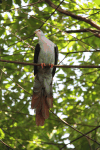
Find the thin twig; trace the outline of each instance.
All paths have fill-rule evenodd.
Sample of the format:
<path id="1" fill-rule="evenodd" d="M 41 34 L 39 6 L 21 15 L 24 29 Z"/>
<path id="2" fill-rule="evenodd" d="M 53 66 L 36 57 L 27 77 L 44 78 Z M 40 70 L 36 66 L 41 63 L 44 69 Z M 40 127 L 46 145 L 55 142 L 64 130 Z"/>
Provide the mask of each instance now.
<path id="1" fill-rule="evenodd" d="M 69 143 L 67 145 L 72 143 L 81 138 L 85 135 L 85 136 L 90 133 L 99 128 L 100 126 L 98 126 L 96 127 L 83 135 L 79 137 L 74 140 L 73 140 Z M 62 148 L 64 148 L 63 146 Z"/>
<path id="2" fill-rule="evenodd" d="M 47 20 L 51 19 L 50 18 L 55 12 L 63 2 L 65 0 L 62 0 L 59 4 L 51 14 L 46 20 L 40 27 L 40 29 L 41 29 L 43 25 L 47 22 Z"/>
<path id="3" fill-rule="evenodd" d="M 33 96 L 20 85 L 14 81 L 14 84 L 15 82 L 17 86 L 22 89 L 30 95 Z M 4 74 L 8 76 L 7 73 L 6 73 L 1 69 L 0 69 Z M 10 78 L 12 81 L 14 80 Z"/>
<path id="4" fill-rule="evenodd" d="M 84 134 L 70 125 L 71 124 L 67 124 L 69 123 L 59 117 L 52 111 L 50 110 L 53 114 L 57 117 L 66 125 L 67 125 L 79 133 L 83 135 L 81 137 L 85 136 L 86 137 L 99 145 L 100 145 L 100 143 L 99 143 L 86 135 L 87 134 Z M 99 125 L 97 128 L 96 126 L 96 129 L 100 127 Z M 80 138 L 80 137 L 79 136 L 79 138 Z"/>
<path id="5" fill-rule="evenodd" d="M 7 147 L 13 150 L 15 150 L 13 148 L 8 145 L 0 139 L 1 142 Z"/>

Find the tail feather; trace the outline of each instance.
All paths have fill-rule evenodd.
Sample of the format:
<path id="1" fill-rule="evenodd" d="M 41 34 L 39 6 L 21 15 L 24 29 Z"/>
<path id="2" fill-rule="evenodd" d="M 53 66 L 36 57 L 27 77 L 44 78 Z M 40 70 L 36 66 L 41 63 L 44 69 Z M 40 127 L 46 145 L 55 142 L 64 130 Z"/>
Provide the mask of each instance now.
<path id="1" fill-rule="evenodd" d="M 34 92 L 32 99 L 31 107 L 34 108 L 36 108 L 36 125 L 38 126 L 40 126 L 38 125 L 43 126 L 46 118 L 47 120 L 49 116 L 49 108 L 53 106 L 53 99 L 52 95 L 51 98 L 46 97 L 44 94 L 44 92 L 41 92 L 41 95 L 40 93 L 36 93 Z"/>
<path id="2" fill-rule="evenodd" d="M 36 114 L 39 114 L 40 113 L 42 108 L 42 104 L 41 99 L 36 108 Z"/>
<path id="3" fill-rule="evenodd" d="M 49 108 L 46 102 L 46 98 L 47 97 L 43 96 L 42 103 L 42 114 L 45 119 L 48 119 L 49 115 Z"/>
<path id="4" fill-rule="evenodd" d="M 42 102 L 40 101 L 36 108 L 36 123 L 38 127 L 39 125 L 42 126 L 44 125 L 45 118 L 43 117 L 41 112 L 42 108 Z"/>
<path id="5" fill-rule="evenodd" d="M 39 125 L 42 126 L 44 125 L 45 119 L 47 119 L 49 116 L 49 108 L 47 104 L 46 103 L 46 97 L 42 95 L 41 100 L 37 106 L 36 109 L 36 123 L 38 127 Z"/>
<path id="6" fill-rule="evenodd" d="M 44 125 L 44 121 L 45 121 L 44 117 L 42 115 L 41 111 L 38 113 L 36 113 L 36 125 L 39 126 L 39 125 L 42 126 Z"/>
<path id="7" fill-rule="evenodd" d="M 36 108 L 40 101 L 41 93 L 39 92 L 37 93 L 33 93 L 33 95 L 31 103 L 31 108 L 33 108 L 31 109 Z"/>
<path id="8" fill-rule="evenodd" d="M 45 76 L 45 77 L 38 73 L 35 78 L 33 90 L 33 95 L 31 103 L 31 108 L 33 108 L 31 109 L 36 108 L 36 125 L 39 126 L 39 125 L 42 126 L 44 125 L 45 119 L 47 119 L 49 116 L 49 108 L 52 108 L 53 107 L 53 103 L 52 88 L 52 80 L 51 76 L 49 77 L 50 76 Z"/>
<path id="9" fill-rule="evenodd" d="M 53 106 L 53 96 L 49 96 L 51 97 L 47 97 L 46 100 L 47 103 L 49 108 L 52 108 Z"/>

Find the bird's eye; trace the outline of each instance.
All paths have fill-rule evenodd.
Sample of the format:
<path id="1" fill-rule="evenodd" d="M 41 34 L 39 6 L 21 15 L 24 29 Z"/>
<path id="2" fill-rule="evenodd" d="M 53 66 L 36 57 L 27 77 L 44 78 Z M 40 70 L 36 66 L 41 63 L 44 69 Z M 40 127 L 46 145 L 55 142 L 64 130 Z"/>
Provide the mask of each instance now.
<path id="1" fill-rule="evenodd" d="M 40 31 L 39 29 L 38 31 Z"/>

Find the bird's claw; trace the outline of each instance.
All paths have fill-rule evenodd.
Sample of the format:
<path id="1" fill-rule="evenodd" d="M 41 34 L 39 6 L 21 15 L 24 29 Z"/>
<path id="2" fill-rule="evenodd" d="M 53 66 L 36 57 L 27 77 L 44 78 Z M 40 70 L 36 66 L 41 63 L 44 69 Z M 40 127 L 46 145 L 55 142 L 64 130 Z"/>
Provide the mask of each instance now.
<path id="1" fill-rule="evenodd" d="M 53 68 L 54 65 L 53 64 L 49 64 L 50 68 Z"/>
<path id="2" fill-rule="evenodd" d="M 41 64 L 42 70 L 45 65 L 46 67 L 45 63 L 41 63 Z"/>

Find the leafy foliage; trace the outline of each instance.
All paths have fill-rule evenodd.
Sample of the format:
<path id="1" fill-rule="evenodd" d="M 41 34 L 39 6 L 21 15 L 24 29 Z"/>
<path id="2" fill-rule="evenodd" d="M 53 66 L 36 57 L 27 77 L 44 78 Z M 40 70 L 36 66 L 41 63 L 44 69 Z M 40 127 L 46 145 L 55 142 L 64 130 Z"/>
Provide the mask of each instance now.
<path id="1" fill-rule="evenodd" d="M 19 65 L 12 63 L 0 62 L 0 98 L 1 96 L 0 105 L 0 138 L 4 143 L 0 142 L 0 149 L 2 150 L 7 148 L 6 144 L 14 149 L 40 150 L 46 149 L 50 150 L 67 149 L 90 150 L 88 149 L 95 150 L 99 146 L 96 142 L 100 143 L 100 110 L 100 68 L 63 68 L 57 69 L 56 78 L 53 85 L 54 99 L 54 105 L 50 112 L 50 117 L 45 121 L 45 125 L 42 127 L 37 127 L 35 123 L 35 115 L 31 114 L 30 104 L 31 100 L 34 79 L 33 66 L 25 65 Z M 99 33 L 100 31 L 93 32 L 89 30 L 98 30 L 83 20 L 80 21 L 67 15 L 62 13 L 57 10 L 51 17 L 51 14 L 56 10 L 44 1 L 32 0 L 27 1 L 15 0 L 3 0 L 0 4 L 0 25 L 1 23 L 0 32 L 0 59 L 25 62 L 33 62 L 34 52 L 34 47 L 38 41 L 36 37 L 34 37 L 34 31 L 41 27 L 42 31 L 46 34 L 46 37 L 53 41 L 59 47 L 59 63 L 67 65 L 99 65 L 100 63 L 99 56 L 100 58 L 100 52 L 99 50 L 100 46 Z M 67 10 L 73 13 L 90 19 L 98 25 L 100 24 L 100 16 L 98 6 L 92 1 L 83 3 L 83 1 L 65 0 L 60 6 L 63 10 Z M 84 134 L 92 130 L 87 136 L 93 139 L 93 141 L 84 136 L 78 139 L 81 135 L 79 132 L 74 130 L 75 128 Z M 59 5 L 60 1 L 52 0 L 55 5 Z M 76 31 L 84 28 L 84 29 L 88 29 L 86 32 Z M 64 123 L 57 115 L 64 119 L 68 124 Z M 62 57 L 65 59 L 60 63 Z M 70 29 L 71 33 L 67 33 Z M 67 125 L 70 124 L 73 128 Z M 55 116 L 52 112 L 56 114 Z"/>

